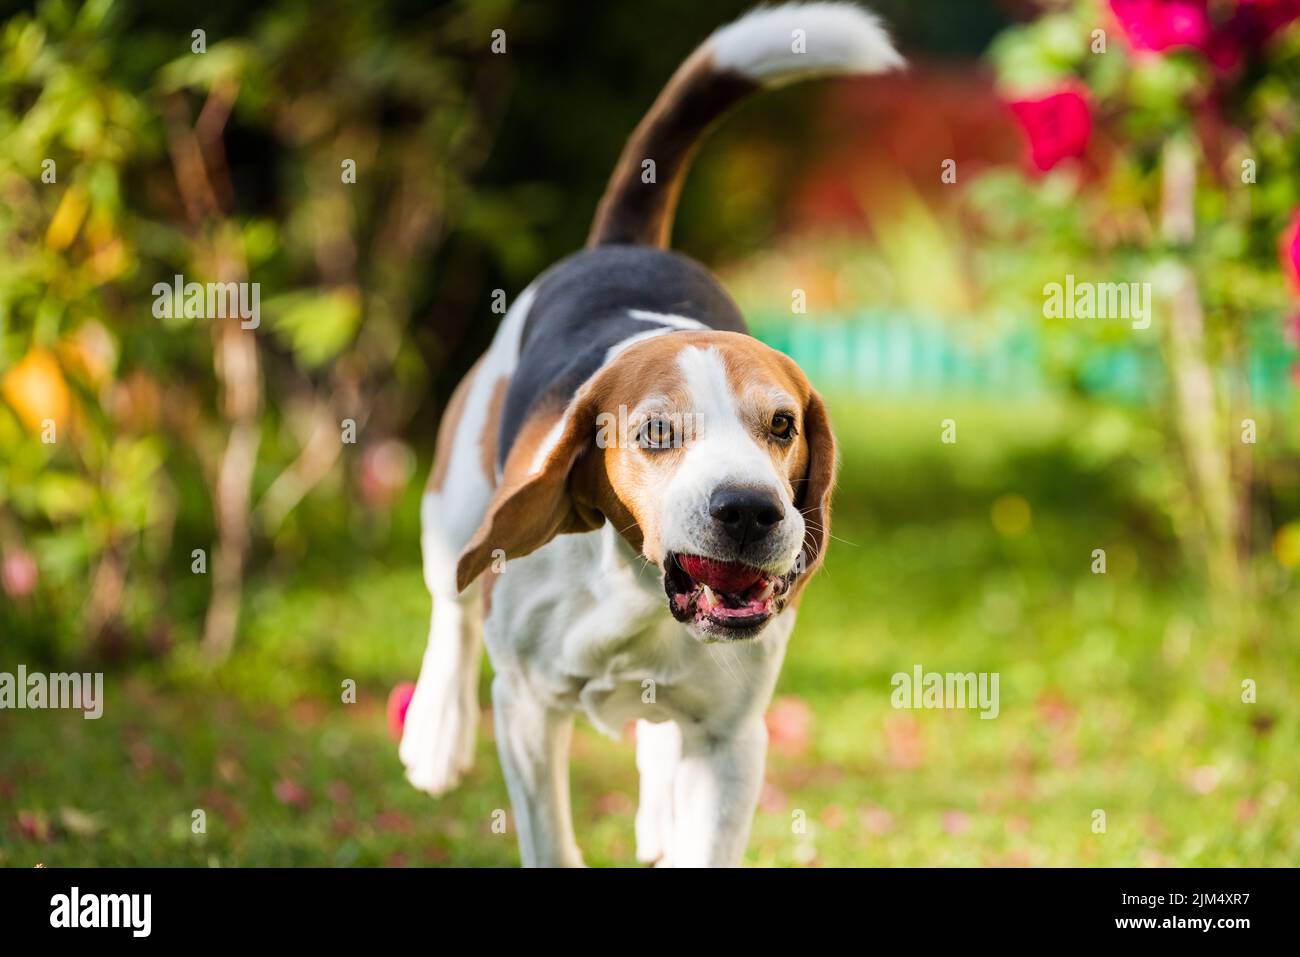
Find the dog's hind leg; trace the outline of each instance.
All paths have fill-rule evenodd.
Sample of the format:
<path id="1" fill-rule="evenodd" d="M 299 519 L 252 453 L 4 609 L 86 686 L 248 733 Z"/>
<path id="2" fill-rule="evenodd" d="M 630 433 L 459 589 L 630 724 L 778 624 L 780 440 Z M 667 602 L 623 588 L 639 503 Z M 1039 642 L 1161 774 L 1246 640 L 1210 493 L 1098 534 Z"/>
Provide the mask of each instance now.
<path id="1" fill-rule="evenodd" d="M 455 786 L 472 761 L 478 717 L 477 685 L 482 655 L 481 583 L 457 592 L 457 564 L 462 550 L 470 542 L 486 514 L 497 482 L 496 448 L 501 414 L 510 379 L 517 362 L 522 330 L 535 294 L 531 286 L 522 292 L 508 311 L 488 351 L 459 384 L 440 423 L 433 473 L 421 504 L 422 546 L 425 580 L 433 600 L 430 634 L 416 689 L 408 709 L 399 753 L 411 783 L 435 796 Z"/>
<path id="2" fill-rule="evenodd" d="M 472 763 L 479 712 L 477 689 L 482 653 L 482 617 L 479 603 L 480 587 L 477 583 L 458 595 L 455 570 L 460 551 L 472 536 L 485 513 L 493 488 L 492 477 L 485 469 L 480 447 L 490 413 L 494 385 L 478 366 L 458 387 L 441 425 L 433 477 L 421 503 L 422 547 L 425 579 L 432 598 L 432 617 L 428 642 L 415 691 L 408 708 L 399 753 L 411 784 L 436 796 L 455 786 Z"/>

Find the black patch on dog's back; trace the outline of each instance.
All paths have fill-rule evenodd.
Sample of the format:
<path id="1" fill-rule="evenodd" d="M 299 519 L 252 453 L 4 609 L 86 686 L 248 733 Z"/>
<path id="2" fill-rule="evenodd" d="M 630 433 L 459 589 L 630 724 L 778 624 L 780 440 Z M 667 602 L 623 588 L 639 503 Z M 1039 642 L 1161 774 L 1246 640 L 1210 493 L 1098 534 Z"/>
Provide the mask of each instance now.
<path id="1" fill-rule="evenodd" d="M 497 454 L 500 468 L 529 415 L 540 408 L 566 405 L 581 385 L 603 365 L 609 349 L 627 338 L 656 328 L 656 322 L 631 318 L 629 309 L 683 316 L 716 330 L 748 333 L 737 305 L 707 269 L 680 253 L 643 246 L 610 245 L 580 251 L 560 261 L 537 279 L 535 298 L 524 321 L 518 365 L 508 388 L 499 431 Z"/>

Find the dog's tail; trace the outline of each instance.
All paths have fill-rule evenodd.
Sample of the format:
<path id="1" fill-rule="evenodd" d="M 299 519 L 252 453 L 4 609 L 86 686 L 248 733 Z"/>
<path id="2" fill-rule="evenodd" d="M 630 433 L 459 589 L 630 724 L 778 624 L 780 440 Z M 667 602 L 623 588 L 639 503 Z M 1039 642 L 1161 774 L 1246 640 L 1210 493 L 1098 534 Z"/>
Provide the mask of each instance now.
<path id="1" fill-rule="evenodd" d="M 599 204 L 587 245 L 616 244 L 668 245 L 677 201 L 691 156 L 711 125 L 734 105 L 756 91 L 814 77 L 838 74 L 873 74 L 901 67 L 904 63 L 875 15 L 849 3 L 818 2 L 759 8 L 713 33 L 677 70 L 627 142 Z"/>

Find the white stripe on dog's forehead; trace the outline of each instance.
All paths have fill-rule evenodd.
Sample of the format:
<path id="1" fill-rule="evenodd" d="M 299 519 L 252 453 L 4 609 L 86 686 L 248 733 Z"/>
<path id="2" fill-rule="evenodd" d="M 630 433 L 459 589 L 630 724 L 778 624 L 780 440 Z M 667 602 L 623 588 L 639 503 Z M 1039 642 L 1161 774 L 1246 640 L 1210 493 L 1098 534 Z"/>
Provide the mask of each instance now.
<path id="1" fill-rule="evenodd" d="M 683 373 L 686 385 L 698 410 L 711 406 L 719 410 L 726 410 L 732 419 L 739 420 L 738 407 L 739 396 L 735 393 L 735 385 L 728 374 L 725 362 L 720 352 L 714 347 L 703 348 L 696 346 L 684 348 L 678 358 L 678 364 Z M 750 383 L 749 395 L 761 392 L 774 407 L 798 407 L 798 400 L 779 385 L 772 383 L 764 389 L 757 383 Z"/>
<path id="2" fill-rule="evenodd" d="M 677 361 L 683 375 L 685 387 L 690 397 L 691 411 L 702 417 L 704 428 L 712 434 L 740 424 L 733 390 L 722 355 L 715 347 L 704 348 L 691 346 L 682 349 Z"/>

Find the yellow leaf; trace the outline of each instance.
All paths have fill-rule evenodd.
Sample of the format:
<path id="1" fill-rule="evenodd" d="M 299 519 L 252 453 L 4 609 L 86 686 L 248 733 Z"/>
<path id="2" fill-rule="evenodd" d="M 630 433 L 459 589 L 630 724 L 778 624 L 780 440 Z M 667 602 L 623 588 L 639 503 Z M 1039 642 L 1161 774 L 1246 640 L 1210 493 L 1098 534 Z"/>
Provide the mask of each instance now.
<path id="1" fill-rule="evenodd" d="M 1287 568 L 1295 568 L 1300 567 L 1300 521 L 1285 525 L 1277 531 L 1273 545 L 1275 554 L 1279 562 Z"/>
<path id="2" fill-rule="evenodd" d="M 48 350 L 34 349 L 5 375 L 0 390 L 31 431 L 39 431 L 46 418 L 65 425 L 71 408 L 71 394 L 64 380 L 60 367 L 52 354 Z"/>
<path id="3" fill-rule="evenodd" d="M 46 235 L 46 244 L 57 252 L 68 247 L 75 238 L 87 211 L 88 200 L 85 190 L 74 183 L 64 194 L 49 225 Z"/>

